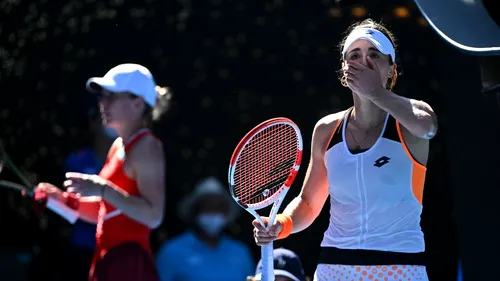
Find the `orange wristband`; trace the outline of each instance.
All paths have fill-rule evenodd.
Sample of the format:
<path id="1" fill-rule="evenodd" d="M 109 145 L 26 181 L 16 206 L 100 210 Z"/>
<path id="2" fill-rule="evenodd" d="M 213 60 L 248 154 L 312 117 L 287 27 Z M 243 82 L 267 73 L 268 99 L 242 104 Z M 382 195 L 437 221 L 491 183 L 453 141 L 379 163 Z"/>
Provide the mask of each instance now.
<path id="1" fill-rule="evenodd" d="M 276 217 L 276 220 L 280 222 L 282 225 L 282 229 L 280 233 L 278 234 L 277 239 L 283 239 L 288 237 L 291 233 L 293 229 L 293 222 L 290 216 L 282 214 L 278 214 Z"/>

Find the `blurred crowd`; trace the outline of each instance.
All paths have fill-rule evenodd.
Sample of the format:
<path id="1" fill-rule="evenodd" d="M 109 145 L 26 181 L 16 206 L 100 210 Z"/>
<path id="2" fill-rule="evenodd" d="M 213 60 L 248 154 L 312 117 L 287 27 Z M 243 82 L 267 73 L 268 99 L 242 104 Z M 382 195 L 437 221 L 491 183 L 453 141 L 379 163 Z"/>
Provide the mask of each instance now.
<path id="1" fill-rule="evenodd" d="M 209 0 L 147 1 L 21 1 L 4 1 L 1 12 L 0 84 L 5 93 L 16 97 L 3 100 L 0 106 L 0 136 L 14 161 L 32 181 L 62 182 L 65 170 L 96 174 L 102 165 L 113 133 L 102 128 L 93 98 L 85 94 L 85 81 L 119 63 L 131 61 L 146 65 L 156 76 L 159 84 L 171 86 L 174 91 L 174 105 L 164 121 L 156 128 L 165 144 L 167 164 L 167 209 L 164 224 L 153 232 L 151 239 L 162 280 L 202 280 L 209 274 L 219 273 L 220 280 L 258 280 L 260 250 L 252 241 L 251 216 L 238 210 L 229 195 L 225 181 L 229 158 L 239 139 L 252 127 L 266 118 L 285 116 L 295 121 L 303 131 L 304 140 L 310 139 L 314 124 L 319 117 L 348 107 L 352 103 L 350 93 L 340 86 L 337 77 L 339 67 L 338 44 L 344 30 L 354 21 L 369 16 L 382 20 L 395 32 L 400 49 L 398 65 L 403 69 L 396 89 L 399 94 L 428 101 L 439 114 L 442 129 L 446 130 L 447 116 L 441 113 L 440 87 L 435 46 L 443 43 L 434 35 L 411 1 L 395 1 L 381 6 L 379 1 L 316 1 L 304 9 L 302 2 Z M 94 243 L 95 226 L 79 221 L 73 226 L 48 211 L 39 216 L 33 213 L 30 202 L 12 191 L 0 190 L 0 223 L 5 230 L 0 232 L 0 273 L 9 280 L 66 280 L 69 273 L 73 280 L 86 280 Z M 428 250 L 435 260 L 454 258 L 453 239 L 442 239 L 453 234 L 450 215 L 451 203 L 444 197 L 448 184 L 442 175 L 448 170 L 442 138 L 438 135 L 432 142 L 423 223 L 424 233 L 431 224 L 434 232 L 426 232 Z M 275 266 L 287 280 L 302 281 L 313 272 L 319 251 L 319 240 L 328 220 L 328 212 L 323 212 L 316 224 L 307 231 L 275 244 Z M 298 194 L 304 173 L 302 170 L 287 200 Z M 204 271 L 192 272 L 179 264 L 203 264 Z M 65 264 L 63 273 L 53 270 L 55 264 Z M 299 243 L 306 237 L 308 245 Z M 304 160 L 309 158 L 306 146 Z M 432 220 L 425 214 L 433 212 Z"/>

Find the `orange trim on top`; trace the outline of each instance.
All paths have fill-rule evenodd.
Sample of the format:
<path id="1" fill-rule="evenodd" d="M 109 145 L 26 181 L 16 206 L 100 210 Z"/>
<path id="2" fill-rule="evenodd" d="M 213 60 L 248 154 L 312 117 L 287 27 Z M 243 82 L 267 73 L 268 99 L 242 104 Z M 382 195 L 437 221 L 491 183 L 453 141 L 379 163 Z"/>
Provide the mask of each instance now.
<path id="1" fill-rule="evenodd" d="M 333 137 L 337 131 L 339 127 L 342 122 L 343 119 L 344 121 L 344 118 L 338 120 L 335 122 L 337 122 L 332 133 L 331 134 L 327 143 L 326 144 L 325 151 L 327 150 L 330 145 L 331 141 Z"/>
<path id="2" fill-rule="evenodd" d="M 423 200 L 423 193 L 425 182 L 426 172 L 427 168 L 416 160 L 411 154 L 404 140 L 401 129 L 400 123 L 396 119 L 396 124 L 398 135 L 405 151 L 407 155 L 413 163 L 412 168 L 412 191 L 415 197 L 422 206 Z"/>

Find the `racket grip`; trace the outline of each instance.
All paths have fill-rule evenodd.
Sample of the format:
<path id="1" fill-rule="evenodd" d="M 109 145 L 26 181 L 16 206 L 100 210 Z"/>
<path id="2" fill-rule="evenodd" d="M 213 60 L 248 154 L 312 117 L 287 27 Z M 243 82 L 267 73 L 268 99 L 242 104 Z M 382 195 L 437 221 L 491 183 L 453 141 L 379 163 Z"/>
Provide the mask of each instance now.
<path id="1" fill-rule="evenodd" d="M 51 210 L 65 219 L 72 224 L 74 224 L 77 220 L 79 216 L 79 212 L 77 210 L 73 209 L 66 204 L 64 203 L 49 197 L 47 203 L 47 208 Z"/>
<path id="2" fill-rule="evenodd" d="M 274 269 L 274 263 L 273 246 L 273 242 L 270 243 L 261 247 L 262 263 L 262 276 L 261 281 L 273 281 L 275 280 Z"/>

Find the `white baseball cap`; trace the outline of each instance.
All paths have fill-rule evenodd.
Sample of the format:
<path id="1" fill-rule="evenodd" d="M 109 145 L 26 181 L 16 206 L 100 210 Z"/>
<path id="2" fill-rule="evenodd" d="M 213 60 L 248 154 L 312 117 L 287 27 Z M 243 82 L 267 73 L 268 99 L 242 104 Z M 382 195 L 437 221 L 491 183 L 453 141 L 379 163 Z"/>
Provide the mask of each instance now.
<path id="1" fill-rule="evenodd" d="M 97 92 L 101 89 L 116 93 L 125 92 L 133 94 L 143 98 L 147 104 L 153 107 L 156 105 L 157 99 L 156 84 L 150 71 L 144 66 L 137 64 L 128 63 L 126 64 L 121 64 L 114 67 L 105 74 L 104 77 L 94 77 L 89 79 L 86 84 L 87 89 L 92 92 Z"/>

